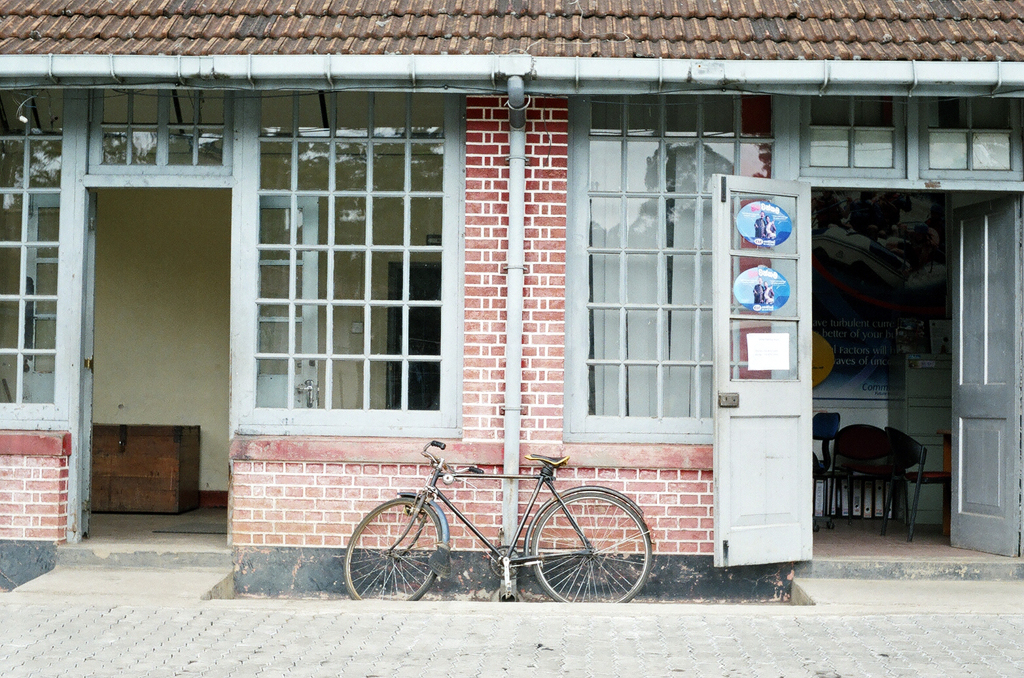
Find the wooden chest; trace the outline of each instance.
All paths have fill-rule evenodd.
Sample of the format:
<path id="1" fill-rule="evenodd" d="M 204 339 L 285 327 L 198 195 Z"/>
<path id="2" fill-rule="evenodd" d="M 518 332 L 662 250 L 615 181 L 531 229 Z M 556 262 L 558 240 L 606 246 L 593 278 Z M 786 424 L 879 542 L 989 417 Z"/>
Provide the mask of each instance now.
<path id="1" fill-rule="evenodd" d="M 93 512 L 180 513 L 199 507 L 200 426 L 109 425 L 98 424 L 93 426 L 93 462 L 91 503 Z"/>

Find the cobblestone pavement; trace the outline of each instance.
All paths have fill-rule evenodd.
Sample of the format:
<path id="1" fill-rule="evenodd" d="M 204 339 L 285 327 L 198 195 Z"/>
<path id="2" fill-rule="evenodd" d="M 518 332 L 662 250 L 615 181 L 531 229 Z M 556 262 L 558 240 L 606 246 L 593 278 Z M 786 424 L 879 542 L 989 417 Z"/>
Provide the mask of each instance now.
<path id="1" fill-rule="evenodd" d="M 838 615 L 807 614 L 778 606 L 766 612 L 764 606 L 718 608 L 681 605 L 570 606 L 543 604 L 426 603 L 382 605 L 371 602 L 251 601 L 211 601 L 178 607 L 0 603 L 0 672 L 5 678 L 71 676 L 157 676 L 396 676 L 698 676 L 852 678 L 875 676 L 1024 676 L 1024 614 L 928 614 Z"/>

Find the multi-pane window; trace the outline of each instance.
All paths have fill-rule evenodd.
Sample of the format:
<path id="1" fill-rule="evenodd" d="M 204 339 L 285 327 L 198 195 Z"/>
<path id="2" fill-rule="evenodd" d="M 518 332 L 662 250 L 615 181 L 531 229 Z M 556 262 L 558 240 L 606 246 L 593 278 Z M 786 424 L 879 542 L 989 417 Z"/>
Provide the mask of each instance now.
<path id="1" fill-rule="evenodd" d="M 264 95 L 261 114 L 256 352 L 256 407 L 358 411 L 381 410 L 432 411 L 441 407 L 443 253 L 455 243 L 444 242 L 445 142 L 444 97 L 424 93 L 342 93 Z"/>
<path id="2" fill-rule="evenodd" d="M 227 107 L 225 93 L 218 91 L 174 89 L 154 91 L 106 90 L 98 99 L 103 104 L 97 114 L 99 147 L 94 151 L 93 163 L 98 166 L 166 167 L 224 167 L 227 154 L 224 146 L 229 139 L 225 135 Z"/>
<path id="3" fill-rule="evenodd" d="M 860 98 L 848 97 L 815 97 L 807 100 L 809 122 L 803 163 L 805 167 L 824 168 L 894 169 L 902 158 L 899 151 L 903 144 L 898 143 L 905 113 L 903 104 L 890 97 Z"/>
<path id="4" fill-rule="evenodd" d="M 577 383 L 587 389 L 584 423 L 572 428 L 586 431 L 609 430 L 643 432 L 642 420 L 655 421 L 689 419 L 694 426 L 675 426 L 674 432 L 696 432 L 704 430 L 694 422 L 711 418 L 712 343 L 711 204 L 713 173 L 770 177 L 773 150 L 771 98 L 767 97 L 706 96 L 644 96 L 594 99 L 589 106 L 589 135 L 581 156 L 587 158 L 586 206 L 577 209 L 577 227 L 586 230 L 585 274 L 588 281 L 585 309 L 587 331 L 573 336 L 586 336 L 586 358 L 571 366 Z"/>
<path id="5" fill-rule="evenodd" d="M 1018 104 L 1014 101 L 996 98 L 976 99 L 951 98 L 931 101 L 924 105 L 926 119 L 927 137 L 926 152 L 928 169 L 938 170 L 1007 171 L 1012 169 L 1019 140 Z"/>
<path id="6" fill-rule="evenodd" d="M 62 99 L 56 91 L 2 91 L 0 95 L 0 403 L 54 404 L 57 317 L 58 247 L 62 141 Z"/>

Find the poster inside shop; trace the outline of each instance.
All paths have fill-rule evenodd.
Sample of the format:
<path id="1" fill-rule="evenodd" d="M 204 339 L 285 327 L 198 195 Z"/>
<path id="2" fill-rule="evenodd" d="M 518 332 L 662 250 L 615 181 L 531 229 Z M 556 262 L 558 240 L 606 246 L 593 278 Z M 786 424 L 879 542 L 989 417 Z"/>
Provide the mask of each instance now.
<path id="1" fill-rule="evenodd" d="M 792 222 L 788 214 L 780 207 L 771 202 L 765 201 L 753 201 L 743 206 L 736 217 L 736 227 L 743 238 L 755 246 L 769 248 L 778 246 L 787 240 L 792 232 Z"/>
<path id="2" fill-rule="evenodd" d="M 739 274 L 733 283 L 733 293 L 736 301 L 747 309 L 760 313 L 771 313 L 783 307 L 791 295 L 789 283 L 781 273 L 767 266 L 761 265 L 748 269 Z"/>
<path id="3" fill-rule="evenodd" d="M 942 337 L 947 320 L 946 198 L 944 193 L 910 193 L 825 190 L 812 193 L 813 310 L 813 397 L 857 401 L 887 400 L 889 392 L 888 367 L 891 356 L 903 353 L 948 352 L 948 337 Z"/>

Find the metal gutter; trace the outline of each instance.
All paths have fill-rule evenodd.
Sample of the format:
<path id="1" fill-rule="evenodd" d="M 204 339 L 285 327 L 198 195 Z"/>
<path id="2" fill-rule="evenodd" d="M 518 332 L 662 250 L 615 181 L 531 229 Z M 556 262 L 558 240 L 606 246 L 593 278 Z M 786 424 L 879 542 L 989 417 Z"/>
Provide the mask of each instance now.
<path id="1" fill-rule="evenodd" d="M 525 77 L 527 94 L 563 95 L 597 93 L 660 93 L 700 91 L 731 91 L 801 95 L 837 94 L 856 95 L 933 96 L 947 95 L 1024 97 L 1024 62 L 937 62 L 838 60 L 821 61 L 689 60 L 623 58 L 533 57 L 526 55 L 239 55 L 195 57 L 116 55 L 0 55 L 0 88 L 70 87 L 164 87 L 179 86 L 238 89 L 369 89 L 390 88 L 503 93 L 509 76 Z"/>

